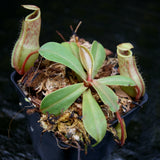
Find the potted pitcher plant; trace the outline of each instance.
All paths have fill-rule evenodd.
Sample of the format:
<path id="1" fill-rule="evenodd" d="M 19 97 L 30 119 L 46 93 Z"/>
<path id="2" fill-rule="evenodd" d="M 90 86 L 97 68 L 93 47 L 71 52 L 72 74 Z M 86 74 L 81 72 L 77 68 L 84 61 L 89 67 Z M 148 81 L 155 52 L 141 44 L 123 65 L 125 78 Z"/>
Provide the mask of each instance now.
<path id="1" fill-rule="evenodd" d="M 12 66 L 15 70 L 11 76 L 13 82 L 21 95 L 21 100 L 25 106 L 31 107 L 26 109 L 26 113 L 29 118 L 29 129 L 33 142 L 34 147 L 42 159 L 57 159 L 58 154 L 62 160 L 62 155 L 67 152 L 62 149 L 71 148 L 78 148 L 78 158 L 84 154 L 83 159 L 90 159 L 90 153 L 96 160 L 97 152 L 102 151 L 97 151 L 99 146 L 103 143 L 109 147 L 110 143 L 106 138 L 108 134 L 121 146 L 123 146 L 127 137 L 126 128 L 127 118 L 148 100 L 145 91 L 145 85 L 142 77 L 137 68 L 136 62 L 132 52 L 133 45 L 130 43 L 122 43 L 117 46 L 117 54 L 113 55 L 109 50 L 105 49 L 101 43 L 97 41 L 89 42 L 82 38 L 79 38 L 76 34 L 79 24 L 75 30 L 74 33 L 68 41 L 64 40 L 62 43 L 52 42 L 47 42 L 40 47 L 39 40 L 41 21 L 41 13 L 39 7 L 32 5 L 22 5 L 25 8 L 34 12 L 27 16 L 23 22 L 21 32 L 12 52 L 11 62 Z M 32 124 L 31 119 L 35 122 Z M 48 145 L 47 149 L 44 148 Z"/>

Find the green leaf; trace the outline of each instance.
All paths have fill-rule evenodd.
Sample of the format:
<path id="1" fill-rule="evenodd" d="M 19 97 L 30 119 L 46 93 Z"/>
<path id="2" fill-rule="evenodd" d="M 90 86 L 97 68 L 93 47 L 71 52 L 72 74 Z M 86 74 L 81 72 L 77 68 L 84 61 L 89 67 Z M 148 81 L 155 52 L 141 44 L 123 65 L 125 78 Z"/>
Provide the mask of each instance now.
<path id="1" fill-rule="evenodd" d="M 82 65 L 83 65 L 87 72 L 90 77 L 91 77 L 93 66 L 93 58 L 91 54 L 87 48 L 83 46 L 80 46 L 79 49 L 79 53 Z"/>
<path id="2" fill-rule="evenodd" d="M 116 94 L 112 91 L 113 90 L 109 88 L 109 87 L 102 84 L 98 81 L 96 80 L 94 80 L 92 84 L 95 89 L 103 102 L 105 104 L 109 106 L 111 111 L 114 112 L 118 111 L 119 107 L 118 102 L 118 98 Z"/>
<path id="3" fill-rule="evenodd" d="M 89 134 L 89 135 L 93 137 L 97 142 L 96 144 L 100 142 L 102 140 L 106 133 L 107 128 L 107 124 L 106 119 L 100 107 L 96 101 L 93 97 L 90 90 L 88 90 L 83 93 L 82 111 L 83 117 L 83 123 L 86 130 Z"/>
<path id="4" fill-rule="evenodd" d="M 57 115 L 60 114 L 73 104 L 76 99 L 86 90 L 86 87 L 82 84 L 84 83 L 80 83 L 72 85 L 71 85 L 61 89 L 55 91 L 48 95 L 42 100 L 40 108 L 43 113 L 49 112 L 49 113 Z"/>
<path id="5" fill-rule="evenodd" d="M 41 47 L 39 51 L 40 55 L 45 58 L 51 61 L 57 62 L 65 65 L 74 71 L 84 80 L 86 80 L 86 74 L 81 64 L 77 58 L 75 58 L 75 57 L 72 53 L 72 52 L 62 45 L 58 43 L 54 42 L 49 42 L 47 43 L 42 46 Z"/>
<path id="6" fill-rule="evenodd" d="M 79 53 L 79 48 L 75 42 L 62 42 L 64 43 L 60 43 L 69 50 L 70 50 L 70 53 L 71 51 L 73 55 L 79 60 L 80 60 Z"/>
<path id="7" fill-rule="evenodd" d="M 94 78 L 98 71 L 100 69 L 104 62 L 106 57 L 106 53 L 104 48 L 101 44 L 96 41 L 95 40 L 92 44 L 91 50 L 91 54 L 92 54 L 94 60 L 94 64 L 92 74 L 92 78 Z"/>
<path id="8" fill-rule="evenodd" d="M 131 78 L 119 75 L 113 75 L 115 76 L 110 76 L 96 80 L 102 84 L 107 85 L 112 85 L 127 86 L 135 86 L 136 84 Z"/>

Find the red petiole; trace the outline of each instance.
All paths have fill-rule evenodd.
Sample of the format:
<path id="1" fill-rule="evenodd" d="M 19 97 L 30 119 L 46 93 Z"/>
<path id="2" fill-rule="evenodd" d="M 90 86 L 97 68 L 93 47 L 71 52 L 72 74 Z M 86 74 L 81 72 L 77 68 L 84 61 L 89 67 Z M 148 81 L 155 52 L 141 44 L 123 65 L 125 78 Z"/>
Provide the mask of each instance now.
<path id="1" fill-rule="evenodd" d="M 124 128 L 125 130 L 124 125 L 123 121 L 124 121 L 121 117 L 118 111 L 117 110 L 116 115 L 121 127 L 121 139 L 120 146 L 123 146 L 125 142 L 125 138 L 124 135 L 125 137 L 124 133 Z"/>

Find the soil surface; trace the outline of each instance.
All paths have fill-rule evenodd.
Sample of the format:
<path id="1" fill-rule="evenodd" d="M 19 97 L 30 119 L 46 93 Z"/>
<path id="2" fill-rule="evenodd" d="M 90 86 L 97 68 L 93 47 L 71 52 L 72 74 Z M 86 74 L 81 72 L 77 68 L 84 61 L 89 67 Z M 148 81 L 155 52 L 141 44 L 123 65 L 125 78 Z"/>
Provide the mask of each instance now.
<path id="1" fill-rule="evenodd" d="M 160 115 L 160 98 L 160 75 L 159 71 L 160 65 L 159 61 L 160 57 L 160 50 L 159 46 L 160 38 L 160 20 L 160 2 L 155 0 L 150 1 L 142 0 L 129 1 L 125 0 L 121 1 L 117 1 L 113 0 L 109 1 L 102 0 L 97 2 L 80 0 L 82 1 L 77 2 L 69 0 L 67 1 L 47 1 L 41 0 L 35 2 L 28 0 L 27 3 L 38 5 L 42 11 L 42 29 L 40 39 L 41 44 L 50 41 L 55 41 L 62 42 L 61 38 L 54 32 L 57 30 L 68 40 L 72 33 L 71 32 L 69 26 L 70 25 L 76 26 L 80 20 L 84 21 L 78 31 L 78 35 L 89 41 L 96 39 L 107 48 L 115 53 L 117 44 L 124 42 L 131 42 L 135 47 L 134 51 L 142 74 L 145 80 L 149 97 L 149 101 L 131 121 L 127 128 L 128 138 L 125 145 L 121 148 L 118 145 L 112 153 L 110 160 L 160 160 Z M 15 90 L 10 83 L 10 74 L 13 70 L 10 65 L 10 58 L 12 49 L 20 31 L 20 25 L 21 21 L 29 12 L 20 7 L 21 4 L 26 4 L 25 0 L 19 1 L 13 1 L 5 0 L 1 6 L 0 4 L 0 19 L 1 17 L 0 34 L 1 39 L 0 48 L 1 51 L 0 56 L 1 61 L 0 66 L 1 70 L 0 79 L 0 98 L 1 102 L 0 107 L 0 159 L 5 160 L 41 160 L 34 151 L 26 127 L 26 121 L 23 112 L 17 113 L 20 109 L 18 96 Z M 8 129 L 10 121 L 14 116 L 15 118 L 12 123 L 10 133 L 10 137 L 8 137 Z M 107 156 L 102 159 L 106 159 Z"/>

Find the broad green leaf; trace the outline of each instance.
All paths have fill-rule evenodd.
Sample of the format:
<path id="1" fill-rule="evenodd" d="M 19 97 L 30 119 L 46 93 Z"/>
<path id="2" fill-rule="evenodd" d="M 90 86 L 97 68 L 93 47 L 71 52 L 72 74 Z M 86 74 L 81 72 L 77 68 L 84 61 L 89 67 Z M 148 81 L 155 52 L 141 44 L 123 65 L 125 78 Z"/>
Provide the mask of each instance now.
<path id="1" fill-rule="evenodd" d="M 76 99 L 86 90 L 86 87 L 82 84 L 84 83 L 80 83 L 72 85 L 71 85 L 61 89 L 55 91 L 48 95 L 42 100 L 40 108 L 43 113 L 49 112 L 49 113 L 57 115 L 60 114 L 73 104 Z"/>
<path id="2" fill-rule="evenodd" d="M 79 60 L 80 60 L 79 53 L 79 48 L 75 42 L 65 42 L 61 43 L 63 46 L 70 50 L 70 53 L 71 51 L 73 55 Z"/>
<path id="3" fill-rule="evenodd" d="M 96 144 L 100 142 L 102 140 L 106 133 L 107 125 L 106 119 L 100 107 L 96 101 L 93 97 L 90 90 L 88 90 L 83 93 L 82 111 L 83 117 L 83 123 L 86 130 L 89 134 L 90 136 L 94 138 L 97 142 Z"/>
<path id="4" fill-rule="evenodd" d="M 131 78 L 119 75 L 115 75 L 113 76 L 109 76 L 104 78 L 98 79 L 98 82 L 102 83 L 100 84 L 108 85 L 112 85 L 127 86 L 135 86 L 136 84 Z"/>
<path id="5" fill-rule="evenodd" d="M 118 102 L 118 98 L 116 94 L 112 91 L 113 90 L 109 88 L 109 87 L 102 84 L 98 81 L 96 80 L 94 80 L 92 84 L 95 89 L 103 102 L 105 104 L 109 106 L 111 111 L 114 112 L 118 111 L 119 107 Z"/>
<path id="6" fill-rule="evenodd" d="M 83 65 L 87 72 L 89 76 L 91 76 L 93 67 L 93 58 L 90 52 L 86 47 L 82 46 L 80 46 L 79 49 L 79 53 L 82 65 Z"/>
<path id="7" fill-rule="evenodd" d="M 57 62 L 65 65 L 74 71 L 84 80 L 86 80 L 86 74 L 81 64 L 77 58 L 75 58 L 75 57 L 72 53 L 72 52 L 62 45 L 58 43 L 54 42 L 49 42 L 47 43 L 42 46 L 41 47 L 39 51 L 40 55 L 45 58 L 51 61 Z"/>
<path id="8" fill-rule="evenodd" d="M 96 41 L 95 40 L 92 44 L 91 53 L 93 57 L 94 61 L 94 64 L 92 74 L 92 78 L 94 78 L 98 71 L 100 69 L 104 62 L 106 57 L 106 53 L 104 48 L 101 44 Z"/>

